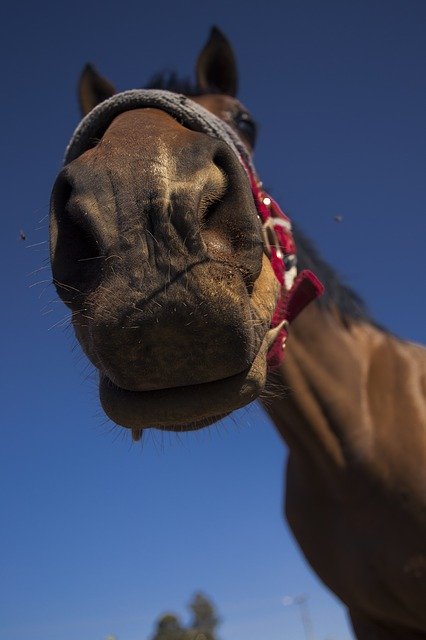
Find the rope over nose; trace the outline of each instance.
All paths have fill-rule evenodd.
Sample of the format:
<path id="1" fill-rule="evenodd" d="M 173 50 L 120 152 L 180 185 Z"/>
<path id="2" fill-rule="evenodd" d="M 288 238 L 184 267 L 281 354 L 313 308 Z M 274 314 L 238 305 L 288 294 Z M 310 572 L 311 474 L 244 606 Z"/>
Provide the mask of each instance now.
<path id="1" fill-rule="evenodd" d="M 226 143 L 233 151 L 243 166 L 249 179 L 252 193 L 259 217 L 262 223 L 262 238 L 265 252 L 269 258 L 280 287 L 280 293 L 271 324 L 271 328 L 280 328 L 277 337 L 268 352 L 268 366 L 275 369 L 282 361 L 290 323 L 308 304 L 323 293 L 324 287 L 311 271 L 305 270 L 297 274 L 297 252 L 292 233 L 291 221 L 271 196 L 264 191 L 258 177 L 249 152 L 232 128 L 212 113 L 186 96 L 163 90 L 151 89 L 140 89 L 118 93 L 96 106 L 78 125 L 65 152 L 64 165 L 68 164 L 96 144 L 114 118 L 121 113 L 130 110 L 150 107 L 163 110 L 189 129 L 209 135 Z"/>

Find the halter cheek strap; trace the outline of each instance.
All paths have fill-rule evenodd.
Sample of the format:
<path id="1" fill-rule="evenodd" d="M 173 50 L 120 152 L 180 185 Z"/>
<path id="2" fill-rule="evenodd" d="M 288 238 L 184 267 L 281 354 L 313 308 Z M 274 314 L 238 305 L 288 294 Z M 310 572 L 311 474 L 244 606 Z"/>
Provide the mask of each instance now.
<path id="1" fill-rule="evenodd" d="M 279 298 L 272 319 L 271 328 L 281 327 L 277 337 L 268 353 L 268 365 L 273 369 L 282 362 L 290 322 L 313 300 L 323 293 L 323 286 L 311 271 L 305 270 L 297 275 L 296 247 L 293 239 L 291 222 L 278 205 L 263 189 L 247 149 L 233 129 L 224 122 L 204 108 L 185 96 L 168 91 L 140 89 L 119 93 L 95 107 L 79 124 L 72 137 L 65 154 L 64 164 L 69 163 L 95 144 L 118 114 L 132 109 L 152 107 L 165 111 L 186 127 L 224 141 L 231 148 L 246 170 L 258 214 L 261 221 L 264 247 L 281 288 Z"/>
<path id="2" fill-rule="evenodd" d="M 309 270 L 304 270 L 297 274 L 297 251 L 292 232 L 292 227 L 290 219 L 281 209 L 275 200 L 262 189 L 262 184 L 251 170 L 246 168 L 250 181 L 253 196 L 262 224 L 263 241 L 266 252 L 269 256 L 275 275 L 281 286 L 281 293 L 271 323 L 271 328 L 282 327 L 268 353 L 268 364 L 271 369 L 277 368 L 282 363 L 290 324 L 308 304 L 323 293 L 324 287 L 315 275 Z"/>

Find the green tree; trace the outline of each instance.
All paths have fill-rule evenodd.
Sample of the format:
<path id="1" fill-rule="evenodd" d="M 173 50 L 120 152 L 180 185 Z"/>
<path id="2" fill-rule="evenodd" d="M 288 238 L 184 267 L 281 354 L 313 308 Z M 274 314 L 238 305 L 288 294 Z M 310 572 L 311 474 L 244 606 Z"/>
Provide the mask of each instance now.
<path id="1" fill-rule="evenodd" d="M 189 627 L 182 627 L 178 617 L 170 613 L 161 616 L 157 622 L 156 629 L 150 640 L 218 640 L 216 633 L 216 628 L 220 622 L 212 603 L 202 593 L 196 593 L 189 605 L 189 608 L 192 614 L 192 618 Z"/>
<path id="2" fill-rule="evenodd" d="M 193 632 L 195 632 L 193 636 L 194 640 L 217 640 L 216 629 L 220 620 L 217 615 L 214 607 L 210 600 L 201 593 L 196 593 L 188 608 L 192 611 L 192 619 L 189 629 Z"/>
<path id="3" fill-rule="evenodd" d="M 171 614 L 164 614 L 158 621 L 156 631 L 150 640 L 186 640 L 185 635 L 185 631 L 182 627 L 179 620 L 175 615 Z"/>

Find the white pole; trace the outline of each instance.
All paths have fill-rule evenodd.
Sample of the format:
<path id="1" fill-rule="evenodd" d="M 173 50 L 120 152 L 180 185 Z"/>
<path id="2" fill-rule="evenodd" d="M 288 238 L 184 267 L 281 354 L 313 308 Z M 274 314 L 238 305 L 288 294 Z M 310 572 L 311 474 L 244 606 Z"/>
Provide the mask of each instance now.
<path id="1" fill-rule="evenodd" d="M 292 596 L 284 596 L 282 600 L 284 606 L 297 605 L 301 619 L 302 624 L 304 632 L 305 640 L 315 640 L 313 625 L 309 609 L 307 602 L 308 596 L 304 595 Z"/>

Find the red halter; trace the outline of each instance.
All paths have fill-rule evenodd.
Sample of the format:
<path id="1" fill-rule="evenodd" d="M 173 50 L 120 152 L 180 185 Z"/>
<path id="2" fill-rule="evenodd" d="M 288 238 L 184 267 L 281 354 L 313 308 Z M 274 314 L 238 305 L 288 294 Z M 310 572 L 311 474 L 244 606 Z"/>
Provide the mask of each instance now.
<path id="1" fill-rule="evenodd" d="M 280 294 L 271 323 L 271 329 L 283 325 L 268 353 L 268 364 L 271 369 L 278 367 L 283 360 L 285 347 L 290 324 L 308 304 L 323 293 L 324 289 L 323 285 L 310 270 L 304 270 L 297 274 L 296 265 L 296 247 L 292 233 L 292 228 L 290 220 L 284 213 L 274 199 L 262 190 L 262 185 L 246 166 L 246 170 L 250 180 L 252 192 L 259 216 L 263 224 L 262 228 L 263 232 L 265 249 L 270 259 L 275 275 L 281 286 Z"/>

